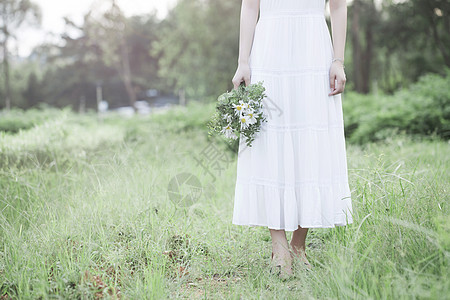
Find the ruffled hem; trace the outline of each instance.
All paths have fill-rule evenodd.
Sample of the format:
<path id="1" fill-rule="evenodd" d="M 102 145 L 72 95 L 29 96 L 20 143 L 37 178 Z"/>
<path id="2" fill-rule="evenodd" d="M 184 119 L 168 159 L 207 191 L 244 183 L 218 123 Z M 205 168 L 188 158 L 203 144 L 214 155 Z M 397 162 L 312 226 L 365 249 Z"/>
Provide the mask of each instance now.
<path id="1" fill-rule="evenodd" d="M 295 187 L 278 187 L 256 183 L 257 180 L 251 180 L 247 182 L 238 181 L 236 184 L 235 198 L 240 199 L 246 199 L 246 201 L 239 201 L 235 203 L 232 223 L 236 225 L 259 226 L 265 226 L 271 229 L 283 229 L 289 231 L 294 231 L 300 226 L 306 228 L 333 228 L 337 226 L 343 226 L 353 223 L 351 200 L 351 194 L 347 182 L 338 182 L 330 184 L 325 184 L 305 182 L 296 183 Z"/>
<path id="2" fill-rule="evenodd" d="M 281 230 L 290 231 L 294 231 L 297 229 L 281 228 L 277 228 L 268 226 L 270 225 L 264 224 L 250 224 L 238 223 L 233 221 L 232 224 L 240 226 L 257 227 L 267 227 L 268 229 Z M 350 221 L 346 224 L 336 224 L 332 226 L 315 225 L 311 225 L 307 224 L 308 225 L 304 225 L 298 224 L 303 228 L 335 228 L 339 226 L 345 226 L 350 224 L 354 222 L 352 221 Z"/>

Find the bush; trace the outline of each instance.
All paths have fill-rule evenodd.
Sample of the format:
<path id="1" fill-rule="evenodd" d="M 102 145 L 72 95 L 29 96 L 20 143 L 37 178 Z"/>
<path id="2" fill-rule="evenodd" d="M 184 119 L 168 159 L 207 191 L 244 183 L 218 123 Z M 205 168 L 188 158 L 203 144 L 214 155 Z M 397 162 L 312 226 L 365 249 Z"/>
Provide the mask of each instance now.
<path id="1" fill-rule="evenodd" d="M 48 107 L 44 109 L 31 108 L 33 109 L 24 110 L 17 108 L 12 108 L 9 112 L 4 110 L 0 112 L 0 132 L 17 133 L 21 130 L 25 130 L 30 129 L 35 126 L 44 123 L 44 122 L 58 117 L 61 113 L 60 109 Z M 67 112 L 71 109 L 66 108 L 62 110 Z"/>
<path id="2" fill-rule="evenodd" d="M 438 74 L 428 74 L 423 76 L 414 84 L 407 89 L 398 90 L 394 95 L 363 95 L 347 91 L 343 97 L 344 120 L 346 136 L 349 142 L 361 144 L 371 141 L 381 140 L 395 132 L 403 132 L 408 134 L 425 136 L 435 135 L 448 140 L 450 136 L 450 68 L 446 68 L 444 77 Z"/>
<path id="3" fill-rule="evenodd" d="M 192 130 L 198 130 L 208 132 L 207 124 L 215 111 L 216 102 L 211 102 L 206 104 L 198 101 L 189 101 L 186 107 L 180 106 L 175 107 L 161 114 L 155 114 L 151 116 L 152 122 L 160 125 L 166 130 L 177 133 L 180 133 Z"/>
<path id="4" fill-rule="evenodd" d="M 35 126 L 28 130 L 21 130 L 16 134 L 0 132 L 0 170 L 20 169 L 39 168 L 43 166 L 51 167 L 57 169 L 72 167 L 75 163 L 82 162 L 95 152 L 106 151 L 116 145 L 120 145 L 124 138 L 124 129 L 117 126 L 99 123 L 96 119 L 91 116 L 82 116 L 70 113 L 69 111 L 59 110 L 59 116 Z"/>

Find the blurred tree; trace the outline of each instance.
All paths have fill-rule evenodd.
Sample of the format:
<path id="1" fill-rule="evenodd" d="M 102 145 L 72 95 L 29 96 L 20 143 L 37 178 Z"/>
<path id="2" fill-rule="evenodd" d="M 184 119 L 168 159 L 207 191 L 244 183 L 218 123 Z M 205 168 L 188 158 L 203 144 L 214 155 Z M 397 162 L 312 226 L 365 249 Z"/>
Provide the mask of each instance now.
<path id="1" fill-rule="evenodd" d="M 42 62 L 45 73 L 42 84 L 45 101 L 52 105 L 61 106 L 71 105 L 76 111 L 78 102 L 85 103 L 87 108 L 96 108 L 96 84 L 102 84 L 104 99 L 109 102 L 111 108 L 125 105 L 130 102 L 128 93 L 124 83 L 122 56 L 119 40 L 111 28 L 112 24 L 108 24 L 110 17 L 104 17 L 111 9 L 111 2 L 108 0 L 106 9 L 102 10 L 97 7 L 86 14 L 82 23 L 77 24 L 66 17 L 66 29 L 62 36 L 63 41 L 62 46 L 54 45 L 43 45 L 35 49 L 34 54 Z M 158 63 L 158 58 L 151 55 L 149 51 L 151 42 L 155 40 L 160 25 L 155 14 L 135 16 L 123 20 L 126 24 L 123 38 L 127 48 L 130 80 L 130 84 L 135 92 L 144 95 L 145 89 L 154 88 L 169 92 L 168 84 L 157 75 Z"/>
<path id="2" fill-rule="evenodd" d="M 429 32 L 441 54 L 447 67 L 450 67 L 450 1 L 446 0 L 412 0 L 417 7 L 416 11 L 423 12 L 422 16 L 425 19 L 429 26 L 423 28 L 425 32 Z"/>
<path id="3" fill-rule="evenodd" d="M 152 55 L 159 57 L 159 75 L 167 80 L 169 85 L 176 90 L 188 90 L 188 95 L 199 95 L 193 89 L 203 84 L 204 75 L 198 74 L 205 71 L 205 65 L 199 63 L 200 59 L 202 63 L 206 63 L 206 59 L 201 59 L 201 48 L 198 39 L 205 36 L 205 32 L 206 26 L 202 25 L 202 8 L 198 0 L 181 0 L 173 10 L 169 12 L 168 16 L 163 20 L 162 25 L 158 34 L 159 39 L 152 44 Z"/>
<path id="4" fill-rule="evenodd" d="M 23 96 L 26 101 L 26 107 L 28 108 L 36 106 L 37 104 L 43 100 L 42 93 L 42 86 L 35 72 L 31 72 L 28 77 L 27 87 L 23 93 Z"/>
<path id="5" fill-rule="evenodd" d="M 3 60 L 5 88 L 5 106 L 8 111 L 11 106 L 11 96 L 10 75 L 9 54 L 8 49 L 9 39 L 15 37 L 14 32 L 26 22 L 33 25 L 39 24 L 41 20 L 41 15 L 40 8 L 34 3 L 28 0 L 0 0 L 0 10 L 1 14 L 0 21 L 0 31 L 2 35 Z"/>
<path id="6" fill-rule="evenodd" d="M 352 57 L 353 72 L 355 76 L 353 76 L 354 89 L 358 92 L 367 94 L 370 90 L 371 74 L 371 69 L 374 56 L 374 49 L 376 46 L 374 43 L 374 37 L 377 23 L 379 22 L 379 13 L 376 8 L 373 0 L 353 0 L 349 13 L 351 17 L 350 26 L 351 35 Z"/>
<path id="7" fill-rule="evenodd" d="M 368 93 L 374 88 L 380 87 L 383 91 L 391 93 L 401 87 L 405 87 L 414 82 L 422 75 L 429 72 L 437 72 L 442 74 L 443 66 L 449 63 L 450 53 L 450 0 L 412 0 L 404 1 L 384 0 L 380 1 L 368 0 L 354 0 L 349 7 L 349 28 L 350 32 L 349 47 L 349 73 L 353 89 L 361 93 Z"/>
<path id="8" fill-rule="evenodd" d="M 81 105 L 96 109 L 95 92 L 95 87 L 98 80 L 104 78 L 104 74 L 108 72 L 102 63 L 101 52 L 90 33 L 96 25 L 90 21 L 90 14 L 84 16 L 83 24 L 78 25 L 68 18 L 64 18 L 66 25 L 66 32 L 62 33 L 63 46 L 51 45 L 47 45 L 39 48 L 39 55 L 45 60 L 47 69 L 44 76 L 43 80 L 45 99 L 48 104 L 59 106 L 65 106 L 69 105 L 75 110 Z M 77 37 L 72 37 L 68 32 L 73 34 Z"/>
<path id="9" fill-rule="evenodd" d="M 207 28 L 210 48 L 204 50 L 209 51 L 204 54 L 207 59 L 209 70 L 210 85 L 208 90 L 208 94 L 215 98 L 225 90 L 229 90 L 233 89 L 232 78 L 237 67 L 237 62 L 239 50 L 239 43 L 240 5 L 236 5 L 236 3 L 232 1 L 210 0 L 209 4 L 206 11 L 205 24 Z"/>
<path id="10" fill-rule="evenodd" d="M 450 1 L 436 0 L 412 0 L 399 3 L 397 1 L 385 0 L 383 3 L 383 17 L 376 43 L 381 47 L 385 48 L 383 55 L 385 56 L 384 60 L 388 71 L 392 71 L 392 65 L 396 66 L 396 72 L 401 74 L 396 81 L 404 81 L 408 83 L 414 82 L 422 75 L 429 72 L 437 72 L 443 75 L 443 66 L 450 66 Z M 392 90 L 399 87 L 396 85 L 392 86 L 388 81 L 386 89 Z M 383 76 L 382 79 L 389 80 L 389 76 Z"/>
<path id="11" fill-rule="evenodd" d="M 159 57 L 159 75 L 168 81 L 173 88 L 180 91 L 185 91 L 186 97 L 201 99 L 215 97 L 223 91 L 232 87 L 231 79 L 237 66 L 239 31 L 239 16 L 240 6 L 234 2 L 217 0 L 180 0 L 175 8 L 169 14 L 163 22 L 158 35 L 158 40 L 153 43 L 152 54 Z"/>
<path id="12" fill-rule="evenodd" d="M 128 45 L 130 56 L 130 67 L 132 71 L 134 84 L 139 94 L 141 94 L 150 88 L 159 90 L 159 91 L 167 93 L 171 91 L 168 86 L 158 75 L 158 57 L 152 56 L 149 50 L 151 47 L 151 43 L 157 39 L 157 33 L 159 29 L 159 23 L 156 18 L 156 14 L 145 16 L 135 16 L 131 17 L 127 20 L 128 28 L 126 39 Z"/>
<path id="13" fill-rule="evenodd" d="M 128 31 L 128 24 L 123 12 L 117 4 L 115 0 L 111 0 L 111 7 L 96 21 L 99 28 L 95 33 L 100 34 L 94 37 L 97 45 L 101 50 L 104 63 L 108 66 L 116 69 L 120 78 L 124 83 L 131 106 L 137 111 L 135 106 L 136 98 L 136 91 L 132 81 L 132 76 L 130 64 L 130 53 L 126 38 Z"/>
<path id="14" fill-rule="evenodd" d="M 232 88 L 231 79 L 236 68 L 238 52 L 240 7 L 231 1 L 211 0 L 180 0 L 163 21 L 156 20 L 156 15 L 143 15 L 126 18 L 114 0 L 103 0 L 102 4 L 85 15 L 83 23 L 78 25 L 66 18 L 66 29 L 62 37 L 63 43 L 39 46 L 32 56 L 37 58 L 36 79 L 30 72 L 30 67 L 15 65 L 7 75 L 0 76 L 1 81 L 10 81 L 9 99 L 13 97 L 15 106 L 33 105 L 33 99 L 44 99 L 50 104 L 58 106 L 72 105 L 76 110 L 77 102 L 86 103 L 86 108 L 96 108 L 95 89 L 97 84 L 102 84 L 104 99 L 109 102 L 111 108 L 132 103 L 150 87 L 161 91 L 185 93 L 188 98 L 209 101 L 224 91 Z M 450 2 L 442 0 L 412 0 L 400 2 L 392 0 L 354 0 L 349 7 L 349 30 L 348 49 L 346 53 L 347 69 L 350 80 L 348 87 L 362 93 L 376 92 L 379 87 L 383 92 L 393 92 L 414 82 L 422 75 L 429 72 L 442 73 L 443 66 L 449 64 L 450 50 Z M 7 3 L 17 2 L 0 0 L 2 7 Z"/>

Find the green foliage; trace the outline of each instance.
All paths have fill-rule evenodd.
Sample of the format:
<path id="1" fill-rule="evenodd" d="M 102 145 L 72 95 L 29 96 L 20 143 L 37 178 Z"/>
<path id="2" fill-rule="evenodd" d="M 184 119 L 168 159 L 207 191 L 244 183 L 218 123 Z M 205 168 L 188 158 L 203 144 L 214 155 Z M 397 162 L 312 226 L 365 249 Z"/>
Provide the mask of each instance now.
<path id="1" fill-rule="evenodd" d="M 3 97 L 5 103 L 0 103 L 0 105 L 4 105 L 9 110 L 11 106 L 12 97 L 15 96 L 11 82 L 14 82 L 11 77 L 11 66 L 9 50 L 9 42 L 11 38 L 15 38 L 15 34 L 21 27 L 24 23 L 28 23 L 30 25 L 36 25 L 40 24 L 41 18 L 41 12 L 39 6 L 30 0 L 4 0 L 0 2 L 0 10 L 2 14 L 0 20 L 0 31 L 2 54 L 2 69 L 4 84 L 2 93 L 0 93 Z"/>
<path id="2" fill-rule="evenodd" d="M 42 85 L 37 76 L 35 72 L 31 72 L 28 78 L 27 86 L 24 92 L 23 91 L 23 96 L 26 101 L 26 107 L 29 108 L 33 107 L 42 102 L 43 102 L 43 100 Z"/>
<path id="3" fill-rule="evenodd" d="M 127 100 L 130 96 L 124 84 L 125 80 L 133 89 L 139 97 L 148 89 L 157 89 L 164 93 L 170 92 L 168 84 L 157 75 L 157 57 L 150 56 L 151 43 L 155 41 L 158 30 L 158 21 L 154 15 L 133 16 L 128 18 L 122 17 L 116 5 L 107 11 L 91 11 L 85 15 L 84 24 L 78 25 L 68 19 L 64 19 L 70 32 L 61 36 L 65 42 L 61 45 L 44 45 L 35 49 L 35 55 L 41 61 L 46 62 L 42 66 L 44 74 L 39 82 L 39 88 L 35 88 L 31 77 L 27 86 L 22 88 L 22 92 L 29 101 L 40 99 L 53 106 L 60 107 L 71 106 L 77 111 L 82 100 L 87 108 L 96 108 L 96 86 L 101 83 L 103 90 L 103 99 L 108 101 L 110 108 L 121 106 L 129 104 Z"/>
<path id="4" fill-rule="evenodd" d="M 157 40 L 153 44 L 152 50 L 153 55 L 159 57 L 159 75 L 170 82 L 174 89 L 184 89 L 188 98 L 200 100 L 216 99 L 220 91 L 228 90 L 231 86 L 231 79 L 237 65 L 239 24 L 239 12 L 240 6 L 231 1 L 213 0 L 204 1 L 196 0 L 180 0 L 166 19 L 162 21 Z"/>
<path id="5" fill-rule="evenodd" d="M 256 133 L 259 132 L 263 122 L 267 121 L 263 108 L 263 100 L 266 96 L 263 81 L 245 86 L 245 83 L 241 83 L 239 87 L 228 92 L 221 94 L 218 98 L 215 112 L 208 124 L 209 130 L 209 135 L 217 134 L 224 135 L 232 145 L 234 140 L 239 138 L 243 139 L 248 147 L 250 147 Z"/>
<path id="6" fill-rule="evenodd" d="M 31 128 L 44 122 L 55 118 L 61 114 L 61 110 L 54 108 L 48 107 L 44 109 L 35 108 L 24 110 L 17 108 L 13 108 L 8 112 L 4 111 L 0 112 L 0 132 L 15 133 L 19 132 L 21 130 L 26 130 Z M 68 111 L 68 107 L 62 111 Z"/>
<path id="7" fill-rule="evenodd" d="M 348 77 L 348 87 L 355 91 L 362 93 L 375 92 L 379 89 L 384 93 L 392 93 L 399 88 L 406 87 L 417 81 L 419 77 L 427 73 L 441 73 L 442 66 L 450 67 L 450 39 L 448 33 L 450 29 L 450 2 L 439 0 L 417 0 L 399 1 L 385 0 L 381 1 L 367 0 L 354 0 L 348 7 L 348 37 L 345 55 Z"/>
<path id="8" fill-rule="evenodd" d="M 207 133 L 206 130 L 209 118 L 214 112 L 214 107 L 215 103 L 202 103 L 198 101 L 189 101 L 186 107 L 179 106 L 162 113 L 156 113 L 151 116 L 152 122 L 160 126 L 166 131 L 177 133 L 185 133 L 189 131 L 197 131 Z"/>
<path id="9" fill-rule="evenodd" d="M 157 89 L 164 93 L 185 92 L 187 100 L 214 101 L 220 92 L 232 88 L 231 80 L 237 66 L 239 43 L 240 6 L 232 1 L 212 0 L 179 0 L 164 20 L 158 20 L 155 14 L 145 14 L 125 18 L 116 4 L 110 10 L 94 9 L 85 15 L 83 24 L 78 25 L 66 18 L 67 32 L 62 33 L 62 43 L 37 46 L 30 60 L 35 59 L 44 74 L 30 75 L 11 58 L 10 91 L 13 106 L 28 108 L 41 101 L 59 107 L 72 106 L 76 111 L 82 102 L 89 108 L 96 108 L 96 85 L 102 83 L 104 96 L 112 108 L 127 104 L 126 98 L 132 99 L 135 92 L 141 98 L 147 89 Z M 374 0 L 357 0 L 349 4 L 348 19 L 349 36 L 345 56 L 348 75 L 347 90 L 373 91 L 390 94 L 401 88 L 405 88 L 427 72 L 442 73 L 442 65 L 450 66 L 449 39 L 447 32 L 449 25 L 449 3 L 440 0 L 382 1 L 381 5 L 374 5 Z M 0 75 L 0 97 L 6 97 L 5 75 Z M 328 15 L 327 23 L 331 34 L 331 21 Z M 108 0 L 103 8 L 116 2 Z M 20 3 L 15 0 L 4 3 Z M 360 9 L 354 8 L 357 2 Z"/>
<path id="10" fill-rule="evenodd" d="M 434 135 L 448 140 L 450 136 L 450 68 L 446 68 L 444 76 L 429 74 L 422 76 L 419 81 L 408 88 L 397 91 L 394 95 L 364 95 L 348 92 L 343 95 L 343 103 L 345 132 L 350 142 L 362 144 L 371 141 L 380 140 L 402 131 L 408 134 L 425 136 Z"/>
<path id="11" fill-rule="evenodd" d="M 28 103 L 28 98 L 33 98 L 35 100 L 43 100 L 42 94 L 41 94 L 44 88 L 41 82 L 42 72 L 39 68 L 38 62 L 29 60 L 25 60 L 21 61 L 11 61 L 10 66 L 10 90 L 12 102 L 12 107 L 16 107 L 25 109 L 32 106 Z M 6 95 L 5 76 L 4 72 L 0 72 L 0 108 L 4 108 L 5 106 L 4 100 Z M 27 93 L 30 87 L 30 79 L 33 73 L 36 77 L 36 81 L 33 85 L 32 89 L 37 92 L 35 97 Z"/>
<path id="12" fill-rule="evenodd" d="M 35 120 L 27 125 L 26 121 L 22 121 L 29 129 L 20 128 L 16 134 L 0 132 L 0 168 L 7 169 L 25 169 L 31 166 L 38 166 L 53 167 L 60 170 L 66 168 L 72 167 L 74 162 L 89 158 L 86 154 L 101 150 L 105 147 L 120 143 L 123 140 L 124 132 L 117 128 L 112 126 L 105 125 L 98 127 L 94 118 L 88 115 L 84 117 L 75 115 L 68 109 L 63 110 L 52 110 L 37 117 L 41 112 L 36 110 L 32 110 L 25 112 L 15 112 L 15 119 L 28 119 Z M 11 118 L 8 124 L 14 124 Z"/>

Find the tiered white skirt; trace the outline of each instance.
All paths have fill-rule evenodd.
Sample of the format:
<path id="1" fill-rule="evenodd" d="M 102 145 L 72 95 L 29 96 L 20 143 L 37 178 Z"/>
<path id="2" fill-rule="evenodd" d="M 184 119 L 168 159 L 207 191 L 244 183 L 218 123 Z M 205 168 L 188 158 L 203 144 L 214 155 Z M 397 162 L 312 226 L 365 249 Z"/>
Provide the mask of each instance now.
<path id="1" fill-rule="evenodd" d="M 263 101 L 268 119 L 256 137 L 251 147 L 246 147 L 244 140 L 240 141 L 232 223 L 237 225 L 264 226 L 273 229 L 295 230 L 300 226 L 306 228 L 320 228 L 342 226 L 353 222 L 352 213 L 351 193 L 349 188 L 341 95 L 327 96 L 330 91 L 329 71 L 333 55 L 332 43 L 323 11 L 306 11 L 297 13 L 273 12 L 262 12 L 256 27 L 250 59 L 251 83 L 263 81 L 268 97 Z"/>

